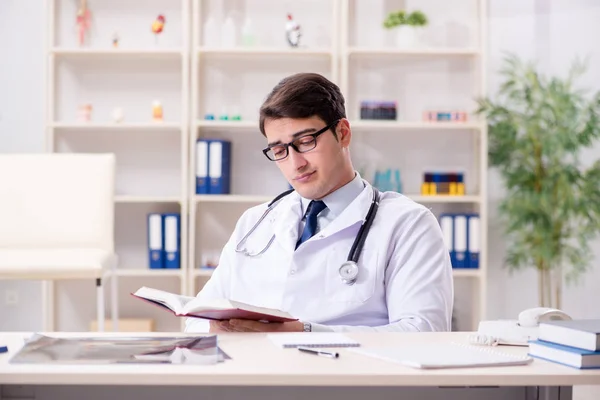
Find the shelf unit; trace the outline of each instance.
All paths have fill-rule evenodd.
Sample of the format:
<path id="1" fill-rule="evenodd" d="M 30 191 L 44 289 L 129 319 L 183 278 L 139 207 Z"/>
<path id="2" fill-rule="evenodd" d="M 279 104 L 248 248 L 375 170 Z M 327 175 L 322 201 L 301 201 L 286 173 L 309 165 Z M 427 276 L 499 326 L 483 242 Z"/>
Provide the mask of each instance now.
<path id="1" fill-rule="evenodd" d="M 177 59 L 185 56 L 185 52 L 177 49 L 107 49 L 72 48 L 54 48 L 49 51 L 50 53 L 56 56 L 67 57 L 90 57 L 94 56 L 103 57 L 133 57 L 137 58 L 142 57 L 146 57 L 150 58 L 154 57 L 158 58 L 171 57 Z"/>
<path id="2" fill-rule="evenodd" d="M 368 75 L 374 69 L 388 74 L 392 71 L 393 77 L 405 83 L 410 89 L 426 91 L 432 87 L 424 76 L 430 76 L 442 91 L 448 87 L 450 79 L 439 78 L 438 70 L 455 71 L 470 68 L 471 98 L 486 95 L 487 0 L 475 0 L 468 2 L 457 2 L 448 14 L 456 13 L 456 17 L 462 20 L 471 16 L 471 40 L 446 34 L 447 42 L 439 41 L 435 46 L 425 45 L 408 48 L 376 46 L 371 43 L 367 44 L 362 34 L 366 28 L 361 26 L 360 17 L 371 12 L 366 7 L 378 8 L 375 4 L 368 6 L 360 0 L 344 0 L 341 9 L 342 32 L 340 46 L 340 87 L 346 96 L 350 119 L 357 117 L 360 94 L 355 93 L 365 88 L 355 76 L 362 73 L 361 78 L 373 81 L 387 95 L 405 105 L 408 118 L 400 115 L 397 121 L 355 121 L 350 124 L 362 139 L 367 135 L 382 135 L 387 131 L 398 133 L 399 139 L 410 138 L 410 144 L 415 146 L 414 135 L 428 133 L 427 140 L 445 142 L 436 150 L 443 151 L 447 134 L 465 135 L 472 145 L 473 173 L 477 178 L 471 181 L 474 190 L 467 196 L 432 196 L 408 195 L 415 201 L 423 204 L 442 203 L 434 212 L 438 215 L 442 211 L 451 211 L 460 205 L 461 213 L 466 210 L 478 212 L 481 220 L 481 235 L 480 268 L 476 270 L 458 269 L 453 270 L 454 278 L 471 278 L 475 286 L 474 295 L 471 301 L 471 322 L 467 329 L 476 330 L 479 319 L 485 319 L 487 290 L 487 236 L 488 222 L 487 199 L 487 149 L 488 145 L 487 126 L 484 120 L 469 118 L 468 122 L 424 122 L 420 120 L 423 111 L 428 110 L 426 105 L 420 114 L 413 112 L 412 99 L 400 98 L 400 94 L 383 86 L 394 86 L 390 80 L 376 79 Z M 474 110 L 476 105 L 453 92 L 446 95 L 446 100 L 458 98 L 462 107 Z M 435 4 L 431 1 L 425 1 L 413 6 L 426 12 L 435 11 Z M 451 103 L 436 107 L 431 104 L 430 108 L 452 107 Z M 424 156 L 428 151 L 426 144 L 420 153 Z M 410 68 L 417 68 L 419 73 L 411 74 Z M 401 86 L 399 91 L 404 91 L 407 87 Z M 467 11 L 465 5 L 473 9 Z"/>
<path id="3" fill-rule="evenodd" d="M 305 49 L 300 48 L 296 49 L 291 48 L 287 49 L 263 47 L 241 48 L 221 48 L 199 47 L 198 52 L 200 56 L 213 56 L 217 57 L 234 56 L 261 56 L 270 55 L 280 57 L 305 57 L 309 56 L 326 57 L 333 57 L 333 50 L 325 48 Z"/>
<path id="4" fill-rule="evenodd" d="M 188 294 L 195 295 L 201 287 L 196 284 L 197 278 L 208 278 L 211 272 L 199 268 L 203 251 L 203 239 L 200 234 L 201 228 L 205 230 L 204 239 L 213 242 L 212 257 L 218 257 L 218 249 L 227 239 L 224 233 L 219 239 L 207 238 L 206 231 L 214 232 L 220 230 L 203 227 L 203 221 L 212 217 L 202 218 L 201 211 L 227 214 L 237 217 L 241 216 L 242 208 L 268 201 L 287 188 L 287 183 L 275 174 L 279 172 L 260 154 L 259 147 L 263 145 L 257 122 L 257 108 L 265 96 L 278 81 L 291 73 L 316 68 L 336 82 L 339 78 L 339 56 L 337 47 L 339 27 L 339 0 L 297 2 L 294 8 L 299 13 L 315 19 L 322 18 L 319 23 L 330 28 L 329 45 L 312 43 L 306 47 L 290 48 L 284 42 L 246 46 L 238 44 L 234 47 L 221 47 L 207 42 L 208 38 L 203 29 L 207 19 L 234 14 L 244 14 L 244 18 L 259 19 L 277 15 L 285 17 L 287 4 L 259 1 L 251 5 L 247 2 L 244 12 L 235 8 L 243 2 L 199 0 L 192 0 L 192 46 L 191 75 L 190 156 L 191 173 L 189 178 L 190 190 L 189 265 Z M 261 168 L 260 159 L 271 172 L 265 181 L 272 177 L 276 183 L 259 189 L 250 188 L 232 178 L 232 195 L 196 195 L 194 169 L 196 163 L 195 144 L 199 138 L 212 136 L 232 139 L 234 165 L 237 159 L 236 148 L 246 145 L 259 156 L 251 158 L 252 168 Z M 219 110 L 208 98 L 226 89 L 219 88 L 209 94 L 211 81 L 226 80 L 252 73 L 253 66 L 258 74 L 248 80 L 238 79 L 239 85 L 226 86 L 247 101 L 237 107 L 243 116 L 242 120 L 219 120 Z M 243 175 L 242 162 L 232 167 L 232 174 Z M 255 93 L 251 96 L 243 91 L 244 86 L 250 86 Z M 229 220 L 224 230 L 229 233 L 233 221 Z M 216 119 L 211 120 L 204 117 L 210 112 Z M 312 11 L 319 9 L 319 17 L 309 10 L 312 4 Z M 311 3 L 303 10 L 300 3 Z M 269 5 L 269 11 L 260 7 Z M 254 189 L 255 193 L 247 192 L 248 189 Z M 263 78 L 268 70 L 269 78 Z M 286 24 L 282 18 L 281 28 Z"/>
<path id="5" fill-rule="evenodd" d="M 149 5 L 142 0 L 120 3 L 89 0 L 88 5 L 92 13 L 92 27 L 85 45 L 79 46 L 74 28 L 77 2 L 69 0 L 46 0 L 47 29 L 46 40 L 46 148 L 48 152 L 115 152 L 117 157 L 117 183 L 115 200 L 115 248 L 120 260 L 115 276 L 108 276 L 119 281 L 119 317 L 127 317 L 127 304 L 131 298 L 121 286 L 154 284 L 157 277 L 160 284 L 175 283 L 183 294 L 186 290 L 187 264 L 188 166 L 189 124 L 189 53 L 190 9 L 189 0 L 158 0 Z M 147 267 L 146 216 L 149 212 L 179 212 L 181 216 L 181 270 L 151 270 Z M 162 329 L 177 331 L 183 328 L 184 321 L 134 304 L 133 315 L 150 315 L 160 320 Z M 167 15 L 165 29 L 157 43 L 152 36 L 150 25 L 155 17 L 163 12 Z M 152 121 L 151 105 L 156 98 L 162 102 L 164 109 L 164 121 Z M 77 113 L 82 103 L 91 103 L 93 108 L 91 120 L 82 122 Z M 45 302 L 55 303 L 53 283 L 45 283 Z M 124 109 L 124 121 L 113 122 L 111 110 L 117 107 Z M 112 29 L 119 31 L 120 41 L 118 48 L 112 47 Z M 79 326 L 75 329 L 87 330 L 87 326 Z"/>
<path id="6" fill-rule="evenodd" d="M 366 47 L 347 47 L 346 53 L 348 57 L 369 56 L 379 57 L 396 56 L 413 56 L 426 57 L 449 56 L 476 56 L 480 54 L 479 50 L 476 48 L 428 48 L 408 49 L 388 48 Z"/>
<path id="7" fill-rule="evenodd" d="M 87 122 L 89 123 L 67 122 L 51 122 L 50 127 L 56 130 L 73 130 L 77 131 L 92 130 L 132 131 L 181 131 L 181 124 L 175 123 L 99 123 Z"/>
<path id="8" fill-rule="evenodd" d="M 348 115 L 353 132 L 353 158 L 357 164 L 380 167 L 401 167 L 407 196 L 439 213 L 448 210 L 478 211 L 481 218 L 481 269 L 452 271 L 457 283 L 475 285 L 471 330 L 480 318 L 485 318 L 487 287 L 487 134 L 485 121 L 470 119 L 466 122 L 423 122 L 415 107 L 437 107 L 423 94 L 438 85 L 448 104 L 469 107 L 471 97 L 486 91 L 486 0 L 460 0 L 450 11 L 438 12 L 440 0 L 419 2 L 432 21 L 471 14 L 470 37 L 465 43 L 432 41 L 420 47 L 404 49 L 394 46 L 392 34 L 382 31 L 380 22 L 396 3 L 379 0 L 305 0 L 289 3 L 266 0 L 241 1 L 227 0 L 156 0 L 149 5 L 142 0 L 119 3 L 88 0 L 89 7 L 97 13 L 91 45 L 81 48 L 76 45 L 73 30 L 76 2 L 69 0 L 46 0 L 48 22 L 46 50 L 46 139 L 48 151 L 113 151 L 117 152 L 116 249 L 124 255 L 117 276 L 127 283 L 159 278 L 161 284 L 177 282 L 181 294 L 195 295 L 213 271 L 197 268 L 206 257 L 216 257 L 242 212 L 250 206 L 269 201 L 289 187 L 274 165 L 269 163 L 260 152 L 265 142 L 258 129 L 258 107 L 270 89 L 283 77 L 298 71 L 320 72 L 339 85 L 346 98 Z M 234 155 L 232 195 L 195 195 L 195 143 L 198 138 L 211 136 L 232 140 Z M 181 211 L 181 270 L 147 270 L 145 216 L 149 211 Z M 462 166 L 463 160 L 471 160 L 467 196 L 421 196 L 416 177 L 426 168 Z M 256 45 L 227 47 L 208 42 L 204 29 L 208 18 L 229 16 L 252 17 L 257 35 Z M 358 119 L 358 101 L 375 94 L 399 100 L 401 117 L 394 121 Z M 304 29 L 303 47 L 290 49 L 283 41 L 286 12 L 291 11 Z M 149 36 L 149 24 L 158 13 L 168 14 L 164 36 L 157 46 Z M 150 96 L 165 96 L 165 122 L 150 121 Z M 98 104 L 91 122 L 79 122 L 76 117 L 79 102 L 91 101 Z M 112 122 L 110 111 L 121 98 L 129 102 L 124 122 Z M 119 48 L 111 48 L 111 31 L 121 22 L 124 33 Z M 438 70 L 459 74 L 455 80 L 437 76 Z M 242 115 L 242 120 L 220 120 L 223 113 Z M 449 146 L 465 149 L 455 155 L 445 153 Z M 182 328 L 167 315 L 169 330 Z M 102 68 L 108 68 L 114 78 L 102 78 Z M 258 171 L 262 179 L 252 184 L 248 183 Z M 409 99 L 401 97 L 406 91 L 415 97 Z M 362 176 L 370 181 L 371 171 Z M 51 287 L 47 298 L 53 302 Z M 432 83 L 422 77 L 432 75 Z M 372 155 L 382 155 L 375 163 Z M 372 76 L 378 72 L 385 80 Z M 421 75 L 409 75 L 416 69 Z"/>

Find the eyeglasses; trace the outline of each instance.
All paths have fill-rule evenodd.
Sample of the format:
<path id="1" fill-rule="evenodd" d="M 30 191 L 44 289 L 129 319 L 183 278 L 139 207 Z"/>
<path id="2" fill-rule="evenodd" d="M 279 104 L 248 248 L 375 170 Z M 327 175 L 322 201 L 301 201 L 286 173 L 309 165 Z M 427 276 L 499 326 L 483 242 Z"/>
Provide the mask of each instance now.
<path id="1" fill-rule="evenodd" d="M 292 147 L 297 153 L 305 153 L 315 148 L 317 144 L 317 137 L 322 134 L 335 127 L 340 120 L 338 120 L 314 133 L 302 136 L 289 143 L 276 144 L 263 149 L 263 152 L 268 159 L 272 161 L 279 161 L 285 159 L 289 154 L 289 147 Z"/>

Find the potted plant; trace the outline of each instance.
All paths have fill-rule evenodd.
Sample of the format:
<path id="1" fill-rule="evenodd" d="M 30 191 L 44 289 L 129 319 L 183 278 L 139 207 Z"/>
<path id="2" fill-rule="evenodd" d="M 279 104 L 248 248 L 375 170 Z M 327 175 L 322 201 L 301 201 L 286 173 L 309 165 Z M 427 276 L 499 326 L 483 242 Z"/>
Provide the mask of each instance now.
<path id="1" fill-rule="evenodd" d="M 396 29 L 397 35 L 396 37 L 398 46 L 403 47 L 411 47 L 417 44 L 417 40 L 416 29 L 426 26 L 428 24 L 428 20 L 426 16 L 423 12 L 417 10 L 409 13 L 403 10 L 389 13 L 384 21 L 383 26 L 387 29 Z"/>
<path id="2" fill-rule="evenodd" d="M 585 165 L 579 161 L 582 150 L 593 146 L 600 135 L 600 92 L 587 96 L 575 87 L 575 79 L 585 71 L 585 66 L 579 62 L 574 63 L 567 78 L 547 77 L 538 72 L 533 64 L 523 62 L 513 55 L 507 55 L 501 74 L 503 81 L 496 99 L 479 99 L 477 113 L 486 117 L 489 125 L 489 165 L 498 169 L 508 194 L 500 203 L 499 213 L 505 224 L 508 246 L 505 263 L 511 270 L 530 267 L 536 268 L 538 272 L 539 305 L 561 309 L 563 281 L 569 282 L 580 277 L 590 266 L 590 241 L 600 233 L 600 160 Z"/>

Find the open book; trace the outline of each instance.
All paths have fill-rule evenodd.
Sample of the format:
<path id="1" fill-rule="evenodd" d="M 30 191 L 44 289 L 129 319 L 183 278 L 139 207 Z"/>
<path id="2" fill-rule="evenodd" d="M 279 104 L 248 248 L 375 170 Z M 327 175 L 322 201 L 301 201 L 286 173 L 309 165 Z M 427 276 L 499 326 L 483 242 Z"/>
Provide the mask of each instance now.
<path id="1" fill-rule="evenodd" d="M 130 294 L 136 297 L 172 311 L 177 316 L 193 317 L 217 320 L 240 319 L 274 322 L 285 322 L 298 320 L 287 313 L 279 310 L 259 307 L 231 300 L 221 299 L 212 299 L 208 300 L 176 294 L 156 289 L 146 287 L 142 287 L 135 292 Z"/>

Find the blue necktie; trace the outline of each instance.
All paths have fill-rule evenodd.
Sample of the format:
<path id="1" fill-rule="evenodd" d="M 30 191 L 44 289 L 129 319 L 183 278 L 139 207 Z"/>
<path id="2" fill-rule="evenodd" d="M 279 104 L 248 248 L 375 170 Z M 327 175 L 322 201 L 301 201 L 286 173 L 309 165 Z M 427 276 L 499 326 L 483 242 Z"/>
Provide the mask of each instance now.
<path id="1" fill-rule="evenodd" d="M 302 234 L 296 245 L 296 249 L 304 242 L 310 238 L 316 233 L 317 223 L 317 215 L 327 207 L 323 201 L 318 201 L 312 200 L 309 204 L 305 215 L 306 221 Z"/>

